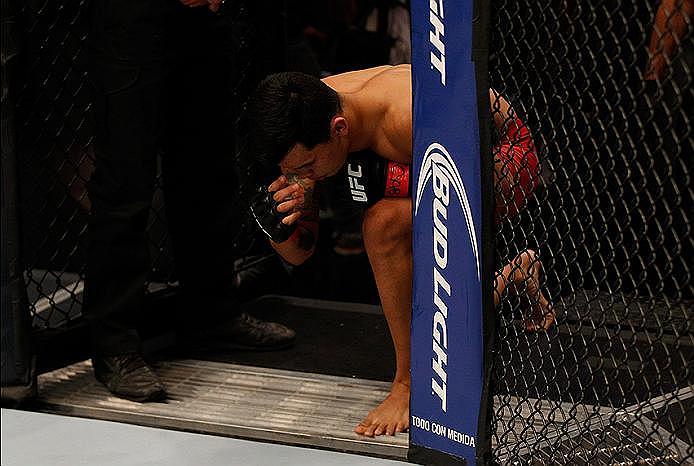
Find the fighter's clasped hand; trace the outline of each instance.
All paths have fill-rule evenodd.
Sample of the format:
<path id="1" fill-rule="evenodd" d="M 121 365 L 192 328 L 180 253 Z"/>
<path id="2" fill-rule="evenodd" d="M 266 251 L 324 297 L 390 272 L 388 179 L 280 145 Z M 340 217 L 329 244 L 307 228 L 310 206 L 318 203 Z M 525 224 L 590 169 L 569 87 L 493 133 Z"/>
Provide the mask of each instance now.
<path id="1" fill-rule="evenodd" d="M 296 229 L 298 221 L 301 217 L 304 206 L 305 188 L 301 183 L 294 179 L 288 180 L 286 176 L 282 175 L 267 187 L 261 187 L 251 200 L 251 211 L 255 220 L 266 236 L 276 243 L 281 243 L 289 239 Z"/>
<path id="2" fill-rule="evenodd" d="M 309 188 L 307 184 L 307 180 L 302 180 L 292 175 L 282 175 L 269 186 L 268 190 L 274 192 L 274 200 L 278 202 L 277 208 L 278 212 L 287 214 L 283 221 L 285 224 L 292 225 L 301 218 L 302 212 L 306 207 L 306 192 Z"/>

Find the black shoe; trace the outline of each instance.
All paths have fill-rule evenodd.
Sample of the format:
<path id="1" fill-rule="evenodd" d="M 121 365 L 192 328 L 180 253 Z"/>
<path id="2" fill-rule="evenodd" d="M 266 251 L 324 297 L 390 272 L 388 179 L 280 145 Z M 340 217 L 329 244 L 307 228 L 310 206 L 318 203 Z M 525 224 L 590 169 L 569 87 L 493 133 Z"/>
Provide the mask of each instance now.
<path id="1" fill-rule="evenodd" d="M 291 329 L 278 323 L 264 321 L 242 312 L 237 316 L 225 322 L 219 324 L 211 328 L 202 330 L 188 335 L 186 339 L 190 345 L 203 349 L 236 349 L 256 351 L 271 351 L 284 349 L 290 347 L 294 344 L 296 333 Z"/>
<path id="2" fill-rule="evenodd" d="M 96 379 L 103 383 L 110 392 L 117 396 L 127 399 L 140 402 L 151 401 L 160 401 L 166 398 L 166 394 L 163 384 L 154 372 L 147 364 L 139 353 L 127 353 L 122 355 L 92 358 L 94 372 Z"/>

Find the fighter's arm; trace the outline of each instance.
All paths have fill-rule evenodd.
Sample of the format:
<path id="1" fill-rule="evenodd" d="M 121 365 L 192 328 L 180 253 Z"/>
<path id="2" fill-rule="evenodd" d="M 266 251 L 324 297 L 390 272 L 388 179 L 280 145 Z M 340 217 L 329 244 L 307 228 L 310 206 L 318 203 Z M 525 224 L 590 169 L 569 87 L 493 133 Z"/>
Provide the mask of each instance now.
<path id="1" fill-rule="evenodd" d="M 319 225 L 318 204 L 315 199 L 314 184 L 303 180 L 301 184 L 297 183 L 287 183 L 286 177 L 282 176 L 270 185 L 268 191 L 274 192 L 273 199 L 278 203 L 276 209 L 280 216 L 284 216 L 281 221 L 290 228 L 295 228 L 290 237 L 283 241 L 276 241 L 271 238 L 270 242 L 273 248 L 288 262 L 294 265 L 299 265 L 307 260 L 314 252 L 317 239 Z"/>

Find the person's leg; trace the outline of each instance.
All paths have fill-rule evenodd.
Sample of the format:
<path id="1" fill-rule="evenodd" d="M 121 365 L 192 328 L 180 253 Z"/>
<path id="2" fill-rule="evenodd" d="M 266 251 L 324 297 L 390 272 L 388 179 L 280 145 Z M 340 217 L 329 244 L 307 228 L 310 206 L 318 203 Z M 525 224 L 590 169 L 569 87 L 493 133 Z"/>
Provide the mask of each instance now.
<path id="1" fill-rule="evenodd" d="M 382 305 L 394 344 L 396 356 L 396 372 L 390 394 L 378 407 L 371 411 L 363 421 L 355 428 L 355 432 L 369 436 L 401 432 L 409 427 L 410 365 L 410 333 L 412 290 L 412 246 L 411 242 L 412 226 L 411 199 L 383 199 L 366 211 L 363 224 L 364 243 L 373 271 Z"/>
<path id="2" fill-rule="evenodd" d="M 237 305 L 233 291 L 233 234 L 239 213 L 232 206 L 236 189 L 233 160 L 233 128 L 231 122 L 231 99 L 226 85 L 230 79 L 231 64 L 219 51 L 220 38 L 215 34 L 223 20 L 205 8 L 193 9 L 177 4 L 172 25 L 172 43 L 175 56 L 166 86 L 167 126 L 162 164 L 167 220 L 171 237 L 178 278 L 191 305 L 198 307 L 196 314 L 216 312 L 223 314 L 236 312 Z M 212 316 L 207 315 L 199 321 L 205 321 Z"/>
<path id="3" fill-rule="evenodd" d="M 526 331 L 530 332 L 549 329 L 553 325 L 556 316 L 553 307 L 541 290 L 541 276 L 542 264 L 534 251 L 526 250 L 521 253 L 509 263 L 504 266 L 500 271 L 496 272 L 494 286 L 494 305 L 497 306 L 507 288 L 512 287 L 514 292 L 518 294 L 527 304 L 527 315 L 523 318 Z"/>
<path id="4" fill-rule="evenodd" d="M 146 229 L 155 180 L 157 123 L 159 116 L 157 72 L 145 67 L 122 67 L 103 64 L 99 73 L 106 73 L 101 79 L 108 86 L 97 97 L 97 135 L 95 139 L 95 170 L 91 177 L 88 188 L 91 203 L 85 281 L 85 298 L 83 312 L 89 323 L 92 343 L 94 374 L 113 394 L 137 401 L 159 400 L 165 396 L 164 387 L 140 355 L 140 340 L 137 330 L 144 304 L 144 284 L 151 266 Z"/>
<path id="5" fill-rule="evenodd" d="M 173 69 L 167 81 L 167 132 L 163 162 L 164 186 L 167 218 L 171 234 L 178 276 L 185 298 L 186 305 L 178 317 L 181 338 L 192 345 L 202 344 L 227 349 L 273 350 L 291 346 L 296 333 L 280 324 L 261 321 L 240 311 L 235 283 L 235 265 L 238 237 L 246 211 L 239 199 L 235 153 L 236 121 L 243 92 L 240 73 L 249 71 L 239 64 L 238 30 L 245 29 L 241 19 L 223 14 L 215 15 L 205 8 L 191 9 L 179 4 L 174 19 L 174 28 L 177 32 L 174 42 L 176 54 Z"/>
<path id="6" fill-rule="evenodd" d="M 495 166 L 494 175 L 495 197 L 495 223 L 499 225 L 503 220 L 513 217 L 525 208 L 526 204 L 538 185 L 540 167 L 535 151 L 521 144 L 503 143 L 494 149 L 494 158 Z"/>
<path id="7" fill-rule="evenodd" d="M 141 66 L 102 62 L 94 65 L 93 77 L 97 85 L 96 109 L 95 168 L 88 185 L 91 208 L 87 253 L 85 303 L 83 311 L 90 324 L 94 353 L 100 357 L 139 351 L 140 342 L 136 329 L 144 298 L 144 283 L 150 266 L 146 227 L 153 191 L 156 169 L 156 136 L 160 119 L 158 70 Z"/>
<path id="8" fill-rule="evenodd" d="M 160 58 L 163 44 L 157 31 L 162 31 L 166 7 L 163 0 L 142 1 L 135 7 L 123 0 L 111 2 L 96 2 L 92 11 L 92 30 L 90 34 L 90 77 L 95 87 L 95 169 L 88 184 L 90 210 L 83 313 L 89 322 L 93 347 L 93 364 L 96 378 L 116 395 L 140 401 L 155 400 L 165 397 L 164 387 L 140 355 L 140 342 L 137 326 L 144 302 L 144 283 L 150 267 L 146 229 L 156 172 L 156 158 L 161 119 L 160 87 L 163 70 Z"/>
<path id="9" fill-rule="evenodd" d="M 518 214 L 525 206 L 538 185 L 540 176 L 540 166 L 534 142 L 526 125 L 518 117 L 513 117 L 507 124 L 507 132 L 493 151 L 495 166 L 494 174 L 495 192 L 495 220 L 497 224 Z M 556 319 L 552 306 L 541 291 L 540 283 L 541 263 L 533 250 L 525 250 L 496 273 L 494 300 L 496 306 L 507 287 L 513 284 L 513 289 L 527 304 L 527 314 L 524 320 L 526 331 L 548 330 Z"/>

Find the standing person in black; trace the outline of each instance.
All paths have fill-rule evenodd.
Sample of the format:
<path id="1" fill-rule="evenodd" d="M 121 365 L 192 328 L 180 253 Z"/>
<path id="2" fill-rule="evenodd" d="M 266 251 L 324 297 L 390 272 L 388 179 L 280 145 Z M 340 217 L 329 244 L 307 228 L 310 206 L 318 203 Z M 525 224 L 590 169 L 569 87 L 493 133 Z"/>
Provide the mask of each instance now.
<path id="1" fill-rule="evenodd" d="M 191 341 L 202 340 L 208 345 L 264 350 L 284 348 L 294 343 L 294 331 L 279 324 L 264 322 L 239 312 L 233 288 L 233 256 L 231 235 L 240 213 L 233 208 L 234 182 L 233 121 L 238 103 L 239 79 L 239 41 L 252 37 L 253 23 L 241 14 L 227 15 L 217 1 L 197 0 L 102 0 L 91 4 L 90 76 L 96 87 L 95 170 L 87 187 L 92 204 L 89 225 L 84 313 L 90 324 L 95 375 L 113 394 L 138 401 L 158 400 L 167 396 L 161 381 L 143 359 L 137 327 L 144 305 L 144 284 L 151 266 L 146 229 L 155 184 L 158 155 L 161 151 L 166 211 L 185 311 L 179 323 Z M 213 326 L 206 330 L 199 325 L 202 321 Z"/>

